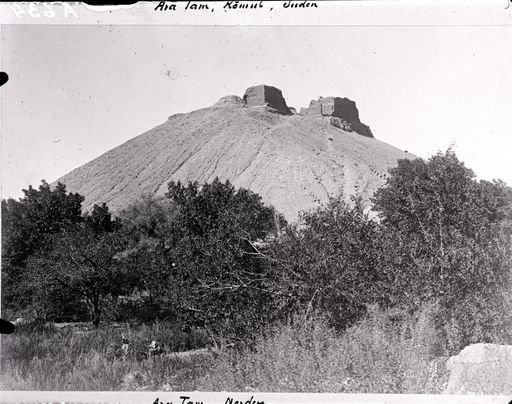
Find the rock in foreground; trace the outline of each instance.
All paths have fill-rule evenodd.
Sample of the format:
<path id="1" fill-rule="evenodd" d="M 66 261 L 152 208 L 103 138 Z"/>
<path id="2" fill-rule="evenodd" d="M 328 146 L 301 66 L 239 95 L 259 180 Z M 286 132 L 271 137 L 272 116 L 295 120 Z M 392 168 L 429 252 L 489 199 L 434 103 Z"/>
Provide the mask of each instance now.
<path id="1" fill-rule="evenodd" d="M 457 355 L 452 357 L 448 360 L 447 367 L 450 373 L 448 383 L 444 393 L 449 394 L 512 394 L 512 346 L 508 345 L 500 345 L 480 343 L 471 345 L 465 348 Z"/>

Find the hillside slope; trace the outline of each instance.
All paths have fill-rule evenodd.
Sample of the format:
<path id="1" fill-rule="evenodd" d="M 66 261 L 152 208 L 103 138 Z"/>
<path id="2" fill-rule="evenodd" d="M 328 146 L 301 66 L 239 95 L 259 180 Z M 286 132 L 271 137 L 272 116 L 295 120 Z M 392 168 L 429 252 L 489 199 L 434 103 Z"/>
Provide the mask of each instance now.
<path id="1" fill-rule="evenodd" d="M 145 193 L 165 194 L 170 180 L 209 182 L 216 177 L 230 180 L 235 186 L 248 188 L 261 195 L 265 202 L 273 205 L 290 220 L 296 220 L 299 211 L 311 209 L 341 192 L 348 198 L 351 194 L 360 193 L 369 198 L 377 188 L 384 184 L 388 168 L 396 165 L 397 159 L 415 157 L 381 141 L 337 128 L 324 116 L 283 115 L 269 107 L 261 106 L 246 107 L 242 102 L 221 102 L 221 104 L 184 114 L 173 115 L 164 123 L 130 140 L 60 178 L 70 191 L 77 192 L 85 196 L 84 208 L 89 209 L 95 203 L 106 202 L 114 212 L 122 209 Z"/>

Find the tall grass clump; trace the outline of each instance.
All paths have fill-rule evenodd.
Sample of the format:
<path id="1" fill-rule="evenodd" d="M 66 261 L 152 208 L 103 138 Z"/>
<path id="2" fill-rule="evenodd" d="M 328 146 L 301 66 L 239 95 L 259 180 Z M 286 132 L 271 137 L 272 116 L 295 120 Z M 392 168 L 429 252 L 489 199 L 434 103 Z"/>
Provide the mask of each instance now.
<path id="1" fill-rule="evenodd" d="M 432 325 L 432 309 L 428 308 L 416 316 L 380 310 L 371 306 L 366 317 L 342 333 L 338 333 L 328 326 L 325 319 L 317 318 L 306 321 L 297 321 L 269 329 L 266 334 L 259 337 L 255 345 L 223 356 L 201 382 L 201 388 L 209 390 L 296 392 L 367 393 L 440 393 L 446 384 L 445 358 L 437 356 L 441 345 Z"/>
<path id="2" fill-rule="evenodd" d="M 206 373 L 212 362 L 202 357 L 200 364 L 193 360 L 183 361 L 173 357 L 147 357 L 148 345 L 153 340 L 157 340 L 169 352 L 198 348 L 207 345 L 206 335 L 194 331 L 188 334 L 164 322 L 121 329 L 104 328 L 88 331 L 56 330 L 51 328 L 37 329 L 30 327 L 21 327 L 15 334 L 3 336 L 0 379 L 0 389 L 5 390 L 144 390 L 175 389 L 186 390 L 195 389 L 195 381 Z M 122 343 L 121 332 L 130 340 L 130 349 L 127 355 L 123 355 L 120 348 Z"/>

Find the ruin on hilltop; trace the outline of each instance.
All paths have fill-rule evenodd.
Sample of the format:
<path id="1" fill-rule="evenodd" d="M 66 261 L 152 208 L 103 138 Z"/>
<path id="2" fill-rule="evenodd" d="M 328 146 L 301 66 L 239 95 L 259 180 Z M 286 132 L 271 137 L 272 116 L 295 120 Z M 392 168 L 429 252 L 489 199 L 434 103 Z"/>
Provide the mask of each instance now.
<path id="1" fill-rule="evenodd" d="M 265 85 L 259 85 L 247 88 L 243 97 L 244 103 L 248 106 L 267 106 L 273 108 L 279 112 L 288 115 L 292 114 L 286 103 L 281 91 L 276 87 Z"/>
<path id="2" fill-rule="evenodd" d="M 355 102 L 347 98 L 335 97 L 321 97 L 317 100 L 312 100 L 310 103 L 308 108 L 301 108 L 301 114 L 309 116 L 328 116 L 335 117 L 347 122 L 352 130 L 364 136 L 373 138 L 373 135 L 369 127 L 361 122 L 359 118 L 359 113 Z"/>
<path id="3" fill-rule="evenodd" d="M 235 95 L 223 96 L 214 106 L 223 106 L 238 105 L 248 107 L 269 107 L 279 114 L 288 115 L 301 115 L 307 117 L 329 117 L 332 125 L 343 130 L 350 132 L 355 132 L 363 136 L 372 138 L 374 137 L 369 127 L 360 121 L 358 110 L 354 101 L 344 97 L 321 97 L 316 100 L 312 100 L 307 108 L 301 108 L 299 113 L 292 107 L 288 107 L 280 89 L 267 85 L 258 85 L 247 88 L 242 98 Z"/>

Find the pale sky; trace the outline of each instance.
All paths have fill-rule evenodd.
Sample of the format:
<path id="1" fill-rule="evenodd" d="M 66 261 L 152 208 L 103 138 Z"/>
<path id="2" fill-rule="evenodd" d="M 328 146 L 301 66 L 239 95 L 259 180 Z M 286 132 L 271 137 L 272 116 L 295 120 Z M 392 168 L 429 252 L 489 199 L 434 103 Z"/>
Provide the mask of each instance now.
<path id="1" fill-rule="evenodd" d="M 1 93 L 2 197 L 18 197 L 28 185 L 38 186 L 42 178 L 50 182 L 118 145 L 165 121 L 170 115 L 209 106 L 226 94 L 242 95 L 247 87 L 264 83 L 280 88 L 289 106 L 299 108 L 320 95 L 348 97 L 356 102 L 362 121 L 370 126 L 376 138 L 425 158 L 452 145 L 459 157 L 483 179 L 501 178 L 512 186 L 512 137 L 512 27 L 382 26 L 242 26 L 69 26 L 3 25 L 1 42 L 1 69 L 11 76 Z"/>

